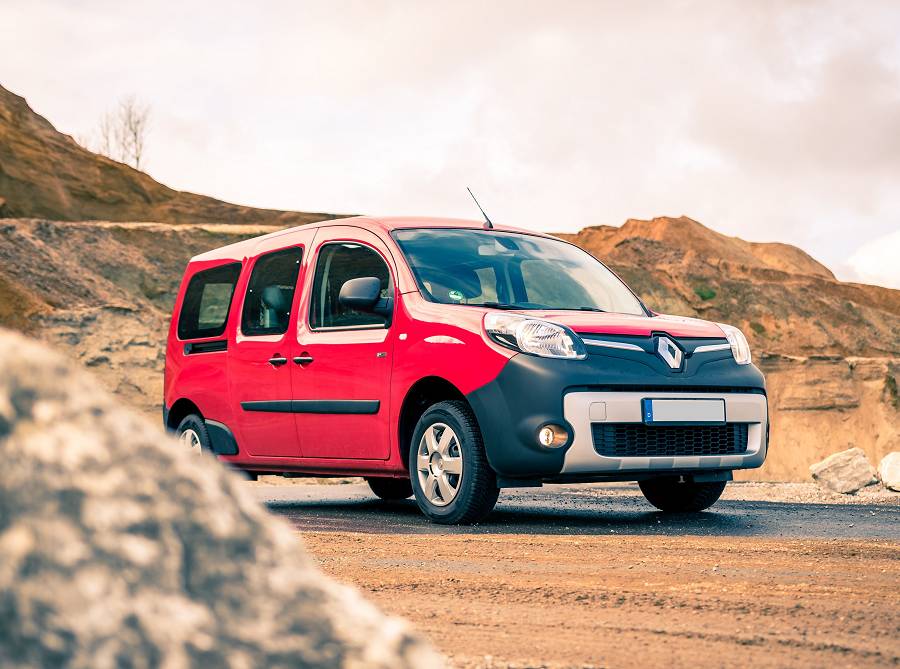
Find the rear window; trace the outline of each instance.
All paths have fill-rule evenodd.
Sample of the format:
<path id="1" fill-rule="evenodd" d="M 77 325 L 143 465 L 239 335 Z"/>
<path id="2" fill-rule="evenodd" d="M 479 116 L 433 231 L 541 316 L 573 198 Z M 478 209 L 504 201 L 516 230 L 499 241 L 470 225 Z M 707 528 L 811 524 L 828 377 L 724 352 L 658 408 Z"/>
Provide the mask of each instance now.
<path id="1" fill-rule="evenodd" d="M 199 272 L 192 277 L 186 291 L 178 323 L 178 338 L 183 339 L 194 339 L 220 336 L 224 333 L 231 301 L 237 281 L 241 271 L 241 263 L 232 263 Z"/>

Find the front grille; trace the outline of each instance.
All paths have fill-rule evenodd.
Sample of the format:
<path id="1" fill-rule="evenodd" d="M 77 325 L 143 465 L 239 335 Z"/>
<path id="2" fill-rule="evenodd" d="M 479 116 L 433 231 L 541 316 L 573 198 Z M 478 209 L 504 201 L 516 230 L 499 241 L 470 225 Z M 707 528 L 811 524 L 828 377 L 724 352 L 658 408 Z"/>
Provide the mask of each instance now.
<path id="1" fill-rule="evenodd" d="M 665 457 L 744 454 L 748 449 L 748 424 L 741 423 L 707 426 L 690 425 L 678 426 L 657 426 L 638 423 L 612 424 L 593 423 L 591 427 L 594 447 L 597 453 L 606 457 Z"/>

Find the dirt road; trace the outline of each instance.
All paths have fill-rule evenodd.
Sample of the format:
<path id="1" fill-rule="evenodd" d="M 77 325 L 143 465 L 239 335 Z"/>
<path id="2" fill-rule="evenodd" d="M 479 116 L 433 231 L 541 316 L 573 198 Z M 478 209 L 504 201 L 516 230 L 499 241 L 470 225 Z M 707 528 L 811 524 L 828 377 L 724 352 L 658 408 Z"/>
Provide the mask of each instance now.
<path id="1" fill-rule="evenodd" d="M 370 501 L 362 486 L 304 486 L 257 491 L 258 495 L 302 530 L 307 546 L 328 572 L 363 589 L 386 610 L 408 618 L 460 667 L 730 667 L 900 666 L 900 508 L 893 497 L 863 504 L 824 504 L 754 500 L 765 496 L 765 489 L 747 483 L 709 513 L 673 519 L 645 508 L 634 487 L 565 487 L 507 494 L 493 517 L 476 528 L 437 528 L 420 520 L 410 502 L 392 506 Z"/>

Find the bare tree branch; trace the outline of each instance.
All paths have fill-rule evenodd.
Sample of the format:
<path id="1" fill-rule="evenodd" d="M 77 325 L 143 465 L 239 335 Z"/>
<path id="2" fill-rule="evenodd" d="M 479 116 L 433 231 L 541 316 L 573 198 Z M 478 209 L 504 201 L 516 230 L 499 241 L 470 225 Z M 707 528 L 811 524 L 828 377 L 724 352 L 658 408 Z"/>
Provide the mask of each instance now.
<path id="1" fill-rule="evenodd" d="M 114 157 L 118 158 L 118 153 L 115 148 L 116 144 L 115 134 L 114 130 L 115 120 L 113 116 L 110 112 L 106 112 L 100 122 L 98 130 L 98 143 L 97 152 L 112 158 Z"/>
<path id="2" fill-rule="evenodd" d="M 96 152 L 111 158 L 130 165 L 136 169 L 141 169 L 145 152 L 146 139 L 150 113 L 149 106 L 140 102 L 135 96 L 131 95 L 122 99 L 115 110 L 106 113 L 100 120 L 97 131 Z"/>
<path id="3" fill-rule="evenodd" d="M 123 135 L 121 145 L 125 152 L 127 157 L 126 161 L 137 169 L 141 169 L 141 163 L 144 152 L 145 138 L 149 114 L 149 109 L 146 105 L 140 104 L 134 96 L 128 96 L 120 102 L 118 117 L 120 131 Z"/>

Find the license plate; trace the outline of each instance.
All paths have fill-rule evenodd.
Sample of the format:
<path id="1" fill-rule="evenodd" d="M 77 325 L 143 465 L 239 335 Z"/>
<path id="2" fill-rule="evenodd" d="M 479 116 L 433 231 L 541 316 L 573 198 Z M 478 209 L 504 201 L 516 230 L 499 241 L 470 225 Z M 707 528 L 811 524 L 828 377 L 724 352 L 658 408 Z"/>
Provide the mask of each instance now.
<path id="1" fill-rule="evenodd" d="M 642 410 L 643 422 L 648 425 L 673 424 L 687 424 L 720 425 L 725 423 L 725 399 L 658 399 L 646 398 L 642 401 Z"/>

